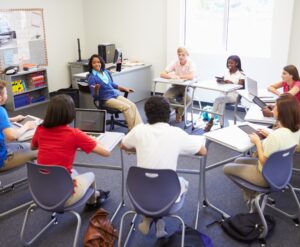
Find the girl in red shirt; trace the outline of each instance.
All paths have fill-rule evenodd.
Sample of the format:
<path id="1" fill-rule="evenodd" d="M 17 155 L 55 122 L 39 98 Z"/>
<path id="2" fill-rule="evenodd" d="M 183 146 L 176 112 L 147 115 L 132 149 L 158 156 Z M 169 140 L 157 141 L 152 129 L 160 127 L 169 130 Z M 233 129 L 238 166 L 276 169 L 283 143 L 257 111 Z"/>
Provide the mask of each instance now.
<path id="1" fill-rule="evenodd" d="M 293 65 L 288 65 L 283 68 L 282 76 L 281 74 L 282 80 L 283 81 L 272 84 L 268 88 L 268 90 L 273 93 L 279 96 L 281 93 L 276 89 L 283 88 L 283 93 L 289 93 L 297 97 L 297 99 L 300 104 L 300 81 L 299 74 L 297 68 Z"/>
<path id="2" fill-rule="evenodd" d="M 95 192 L 88 202 L 86 206 L 90 209 L 99 207 L 101 202 L 108 198 L 109 191 L 96 190 L 95 175 L 91 172 L 87 172 L 79 175 L 72 167 L 76 151 L 79 148 L 87 153 L 93 152 L 106 157 L 110 155 L 110 152 L 103 147 L 100 143 L 95 141 L 79 129 L 68 126 L 75 118 L 75 108 L 74 103 L 71 97 L 67 95 L 59 95 L 52 98 L 48 107 L 43 124 L 38 127 L 33 137 L 31 145 L 32 149 L 38 149 L 37 163 L 47 165 L 57 165 L 65 167 L 70 173 L 74 182 L 74 192 L 70 198 L 66 201 L 66 206 L 72 205 L 81 199 L 85 194 L 88 188 L 91 187 L 95 189 Z"/>

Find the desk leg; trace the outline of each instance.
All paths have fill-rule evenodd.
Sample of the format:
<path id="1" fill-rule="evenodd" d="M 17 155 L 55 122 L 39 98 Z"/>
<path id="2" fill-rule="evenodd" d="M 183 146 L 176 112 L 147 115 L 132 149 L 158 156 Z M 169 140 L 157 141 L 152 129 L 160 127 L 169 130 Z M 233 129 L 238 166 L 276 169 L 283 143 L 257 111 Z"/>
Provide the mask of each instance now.
<path id="1" fill-rule="evenodd" d="M 184 97 L 184 125 L 185 123 L 184 127 L 185 129 L 191 125 L 193 123 L 188 123 L 187 120 L 187 107 L 188 109 L 187 100 L 187 94 L 189 87 L 190 86 L 186 86 L 185 89 L 185 93 L 183 99 Z"/>
<path id="2" fill-rule="evenodd" d="M 204 165 L 203 158 L 201 158 L 200 161 L 199 179 L 198 184 L 198 198 L 197 207 L 195 223 L 195 229 L 197 229 L 198 225 L 199 215 L 200 209 L 202 202 L 201 204 L 202 191 L 204 187 L 202 187 L 203 185 L 203 175 L 205 171 Z"/>
<path id="3" fill-rule="evenodd" d="M 195 128 L 194 117 L 193 117 L 194 103 L 193 105 L 194 101 L 194 97 L 196 89 L 197 88 L 193 88 L 192 97 L 191 113 L 192 128 L 192 132 Z"/>
<path id="4" fill-rule="evenodd" d="M 124 165 L 123 152 L 121 148 L 120 149 L 121 165 L 121 180 L 122 184 L 121 189 L 121 201 L 118 206 L 113 215 L 111 219 L 111 222 L 113 222 L 113 221 L 120 210 L 121 208 L 125 206 L 124 199 L 124 195 L 125 191 L 124 193 L 125 188 L 124 183 Z"/>
<path id="5" fill-rule="evenodd" d="M 154 82 L 153 95 L 153 97 L 156 93 L 156 86 L 157 82 L 155 80 Z"/>
<path id="6" fill-rule="evenodd" d="M 204 164 L 201 166 L 202 170 L 200 173 L 200 176 L 202 176 L 203 195 L 203 207 L 210 207 L 221 214 L 224 218 L 226 218 L 230 217 L 229 215 L 220 209 L 215 206 L 211 203 L 209 201 L 207 197 L 206 188 L 206 172 L 207 160 L 207 156 L 205 156 L 203 162 Z M 208 151 L 209 145 L 213 142 L 207 139 L 206 142 L 206 147 Z M 218 164 L 221 165 L 221 164 L 222 163 Z"/>

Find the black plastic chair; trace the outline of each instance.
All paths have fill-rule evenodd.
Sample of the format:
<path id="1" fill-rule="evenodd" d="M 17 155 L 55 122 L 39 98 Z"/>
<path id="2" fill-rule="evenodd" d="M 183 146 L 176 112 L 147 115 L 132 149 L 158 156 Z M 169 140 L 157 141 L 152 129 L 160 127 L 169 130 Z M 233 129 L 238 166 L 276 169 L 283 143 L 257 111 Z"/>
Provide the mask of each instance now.
<path id="1" fill-rule="evenodd" d="M 279 213 L 280 213 L 292 219 L 297 226 L 299 224 L 300 210 L 300 204 L 293 187 L 290 185 L 290 181 L 292 173 L 293 163 L 293 155 L 295 150 L 295 146 L 292 147 L 284 150 L 282 150 L 274 153 L 270 155 L 266 162 L 263 166 L 262 173 L 265 179 L 268 183 L 270 187 L 261 187 L 253 184 L 239 177 L 233 176 L 229 176 L 230 179 L 240 187 L 254 191 L 259 193 L 255 198 L 255 206 L 261 219 L 262 223 L 264 227 L 262 232 L 260 235 L 260 240 L 263 246 L 265 243 L 265 238 L 268 232 L 267 224 L 263 214 L 264 209 L 266 205 L 269 206 Z M 268 197 L 270 193 L 275 192 L 280 192 L 288 187 L 291 191 L 294 199 L 296 203 L 297 209 L 297 213 L 292 215 L 285 212 L 278 208 L 276 208 L 274 204 L 268 204 Z M 260 200 L 262 197 L 262 202 L 260 207 Z"/>
<path id="2" fill-rule="evenodd" d="M 128 128 L 127 124 L 125 120 L 120 120 L 119 118 L 119 114 L 122 114 L 122 112 L 116 109 L 115 109 L 105 106 L 105 100 L 101 100 L 94 97 L 94 104 L 97 109 L 106 110 L 107 113 L 110 114 L 110 119 L 105 122 L 107 123 L 105 124 L 110 125 L 110 130 L 114 130 L 114 127 L 115 125 L 123 127 Z M 127 98 L 128 96 L 128 92 L 124 92 L 124 97 Z"/>
<path id="3" fill-rule="evenodd" d="M 127 192 L 130 200 L 134 209 L 135 210 L 128 211 L 121 217 L 118 246 L 121 247 L 122 238 L 123 224 L 125 217 L 130 214 L 135 214 L 134 219 L 137 214 L 141 214 L 149 218 L 158 219 L 166 216 L 176 218 L 181 222 L 182 228 L 182 237 L 181 246 L 184 247 L 185 226 L 182 218 L 176 215 L 171 214 L 171 211 L 174 211 L 172 207 L 174 206 L 175 202 L 180 194 L 181 188 L 178 177 L 175 171 L 166 169 L 147 169 L 139 167 L 130 167 L 129 170 L 126 182 Z M 181 208 L 176 208 L 176 211 Z M 127 236 L 128 241 L 129 236 Z M 131 233 L 131 229 L 129 234 Z"/>
<path id="4" fill-rule="evenodd" d="M 91 188 L 89 188 L 83 198 L 73 205 L 66 207 L 65 203 L 72 194 L 74 188 L 73 181 L 68 171 L 63 166 L 55 166 L 39 165 L 29 162 L 28 161 L 27 165 L 29 189 L 35 203 L 34 203 L 27 209 L 21 232 L 21 241 L 24 246 L 29 246 L 36 240 L 53 224 L 57 224 L 57 214 L 72 213 L 77 218 L 77 224 L 73 247 L 77 246 L 78 239 L 81 223 L 81 218 L 79 214 L 72 210 L 85 204 L 95 191 Z M 32 210 L 32 209 L 37 206 L 44 210 L 53 213 L 50 222 L 38 233 L 29 241 L 25 241 L 24 236 L 25 229 L 29 214 Z"/>

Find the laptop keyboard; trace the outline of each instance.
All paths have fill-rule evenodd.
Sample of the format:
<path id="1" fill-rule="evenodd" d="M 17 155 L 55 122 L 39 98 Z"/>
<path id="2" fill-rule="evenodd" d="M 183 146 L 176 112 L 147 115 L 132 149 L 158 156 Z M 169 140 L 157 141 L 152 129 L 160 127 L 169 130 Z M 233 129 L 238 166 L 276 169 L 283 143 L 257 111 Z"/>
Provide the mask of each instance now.
<path id="1" fill-rule="evenodd" d="M 104 135 L 104 133 L 99 133 L 101 134 L 97 133 L 86 133 L 88 136 L 95 140 L 100 140 Z"/>

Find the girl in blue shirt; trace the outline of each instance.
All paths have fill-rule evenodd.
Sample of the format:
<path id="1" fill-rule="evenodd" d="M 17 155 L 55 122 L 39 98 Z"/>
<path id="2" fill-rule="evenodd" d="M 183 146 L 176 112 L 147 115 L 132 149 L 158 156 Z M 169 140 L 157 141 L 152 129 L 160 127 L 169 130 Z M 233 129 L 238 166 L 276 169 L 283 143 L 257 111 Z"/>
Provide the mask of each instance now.
<path id="1" fill-rule="evenodd" d="M 141 117 L 135 104 L 128 99 L 120 95 L 117 90 L 124 92 L 134 92 L 134 90 L 124 87 L 120 86 L 113 82 L 113 80 L 109 72 L 105 69 L 105 65 L 104 60 L 100 57 L 95 54 L 91 56 L 88 66 L 90 74 L 88 76 L 88 82 L 92 95 L 98 99 L 105 101 L 105 106 L 111 108 L 116 109 L 122 112 L 127 123 L 129 131 L 135 126 L 140 123 L 142 123 Z"/>
<path id="2" fill-rule="evenodd" d="M 29 143 L 21 143 L 13 142 L 21 136 L 25 132 L 36 127 L 34 121 L 29 121 L 24 124 L 21 128 L 14 128 L 11 126 L 11 122 L 21 121 L 25 117 L 20 115 L 13 118 L 9 118 L 5 108 L 1 106 L 6 103 L 7 97 L 6 82 L 0 80 L 0 172 L 5 171 L 24 164 L 28 161 L 37 158 L 37 151 L 31 151 Z M 6 140 L 10 142 L 6 143 Z"/>

